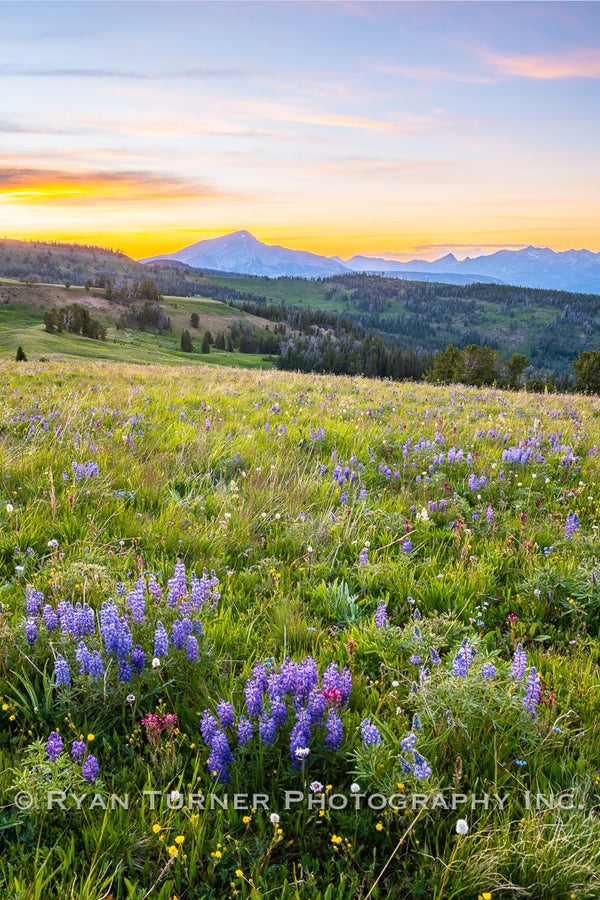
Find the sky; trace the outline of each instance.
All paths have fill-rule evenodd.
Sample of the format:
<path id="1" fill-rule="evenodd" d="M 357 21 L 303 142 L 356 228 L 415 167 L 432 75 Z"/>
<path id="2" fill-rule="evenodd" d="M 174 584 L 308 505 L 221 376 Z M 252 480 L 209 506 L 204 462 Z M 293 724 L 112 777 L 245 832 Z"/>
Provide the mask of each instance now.
<path id="1" fill-rule="evenodd" d="M 600 251 L 600 3 L 594 2 L 192 2 L 0 2 L 0 238 L 70 240 L 118 248 L 137 258 L 177 250 L 193 242 L 243 228 L 266 242 L 346 258 L 357 252 L 400 259 L 434 259 L 451 250 L 458 258 L 531 245 Z"/>

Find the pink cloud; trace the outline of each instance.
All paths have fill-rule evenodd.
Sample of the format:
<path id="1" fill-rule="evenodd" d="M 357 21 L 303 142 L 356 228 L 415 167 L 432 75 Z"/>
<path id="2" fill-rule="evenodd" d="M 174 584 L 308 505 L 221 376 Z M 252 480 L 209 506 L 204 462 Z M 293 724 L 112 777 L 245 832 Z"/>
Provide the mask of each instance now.
<path id="1" fill-rule="evenodd" d="M 485 62 L 495 68 L 503 74 L 527 78 L 543 80 L 549 80 L 571 78 L 600 78 L 600 50 L 594 49 L 586 49 L 557 55 L 538 55 L 504 56 L 500 54 L 488 54 L 484 56 Z"/>

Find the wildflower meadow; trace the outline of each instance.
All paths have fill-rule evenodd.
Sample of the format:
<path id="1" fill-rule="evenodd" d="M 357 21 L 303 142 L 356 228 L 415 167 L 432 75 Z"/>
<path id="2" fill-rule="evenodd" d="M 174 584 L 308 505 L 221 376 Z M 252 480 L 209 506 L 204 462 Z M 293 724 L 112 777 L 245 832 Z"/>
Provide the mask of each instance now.
<path id="1" fill-rule="evenodd" d="M 407 899 L 600 898 L 600 560 L 600 398 L 593 396 L 534 394 L 217 367 L 140 367 L 90 362 L 1 365 L 0 455 L 0 895 L 15 900 L 46 898 L 194 900 L 198 898 Z"/>

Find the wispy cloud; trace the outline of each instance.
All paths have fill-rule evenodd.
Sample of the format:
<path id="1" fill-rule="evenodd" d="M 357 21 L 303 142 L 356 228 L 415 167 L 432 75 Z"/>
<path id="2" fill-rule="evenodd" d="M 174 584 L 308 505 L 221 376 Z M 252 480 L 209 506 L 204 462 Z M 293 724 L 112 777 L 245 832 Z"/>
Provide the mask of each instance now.
<path id="1" fill-rule="evenodd" d="M 555 54 L 536 54 L 514 55 L 485 51 L 480 54 L 479 59 L 489 71 L 473 72 L 415 65 L 395 64 L 377 65 L 376 70 L 382 74 L 402 77 L 431 84 L 443 82 L 486 85 L 495 83 L 503 76 L 517 77 L 540 80 L 552 80 L 578 78 L 600 79 L 600 49 L 586 48 L 580 50 Z"/>
<path id="2" fill-rule="evenodd" d="M 124 171 L 88 171 L 75 173 L 57 169 L 27 168 L 0 166 L 0 199 L 27 204 L 79 204 L 123 202 L 158 201 L 211 198 L 231 196 L 209 185 L 152 172 Z"/>
<path id="3" fill-rule="evenodd" d="M 414 251 L 423 251 L 443 249 L 449 249 L 470 250 L 482 248 L 491 249 L 521 249 L 529 245 L 522 243 L 510 243 L 501 242 L 497 243 L 453 243 L 431 244 L 422 244 L 414 247 Z"/>
<path id="4" fill-rule="evenodd" d="M 560 54 L 538 55 L 505 55 L 494 53 L 486 53 L 483 58 L 485 62 L 502 74 L 530 79 L 545 80 L 580 78 L 596 79 L 600 78 L 600 49 L 584 49 Z"/>
<path id="5" fill-rule="evenodd" d="M 0 78 L 78 78 L 138 80 L 142 81 L 151 80 L 180 79 L 209 79 L 246 77 L 254 72 L 250 70 L 234 67 L 213 68 L 200 66 L 193 66 L 185 69 L 169 71 L 149 70 L 145 71 L 139 70 L 99 67 L 25 67 L 10 65 L 1 65 L 0 70 Z"/>
<path id="6" fill-rule="evenodd" d="M 295 107 L 291 105 L 260 103 L 254 103 L 247 112 L 240 109 L 240 115 L 244 117 L 248 115 L 257 116 L 267 120 L 320 126 L 381 132 L 420 132 L 430 127 L 432 118 L 424 116 L 406 116 L 396 119 L 377 118 L 368 116 L 359 116 Z"/>
<path id="7" fill-rule="evenodd" d="M 38 125 L 34 125 L 7 120 L 0 119 L 0 133 L 13 134 L 73 134 L 76 129 L 63 127 L 49 126 L 42 123 Z"/>

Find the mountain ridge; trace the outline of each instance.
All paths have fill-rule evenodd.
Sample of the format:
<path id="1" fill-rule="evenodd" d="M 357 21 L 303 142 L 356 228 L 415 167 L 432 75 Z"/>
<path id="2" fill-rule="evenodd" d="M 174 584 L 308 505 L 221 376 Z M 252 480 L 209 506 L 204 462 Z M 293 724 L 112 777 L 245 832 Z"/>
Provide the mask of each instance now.
<path id="1" fill-rule="evenodd" d="M 169 254 L 160 254 L 139 260 L 143 264 L 165 260 L 180 262 L 195 268 L 257 276 L 319 278 L 354 272 L 368 272 L 408 278 L 418 276 L 419 280 L 434 280 L 444 283 L 473 283 L 479 281 L 536 288 L 599 293 L 600 289 L 600 254 L 586 249 L 561 251 L 531 245 L 520 250 L 500 250 L 493 253 L 459 260 L 451 252 L 433 261 L 415 259 L 406 262 L 358 254 L 345 260 L 337 256 L 330 257 L 262 242 L 245 229 L 200 241 Z"/>

